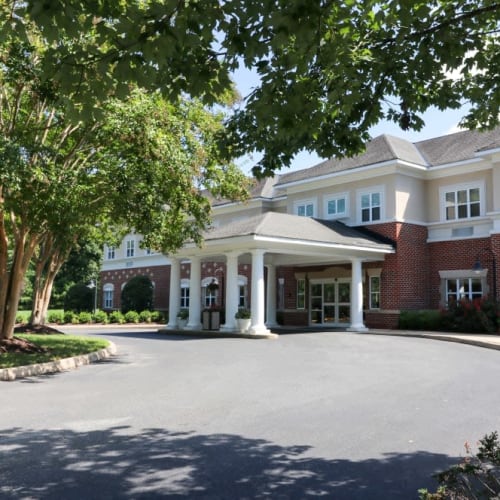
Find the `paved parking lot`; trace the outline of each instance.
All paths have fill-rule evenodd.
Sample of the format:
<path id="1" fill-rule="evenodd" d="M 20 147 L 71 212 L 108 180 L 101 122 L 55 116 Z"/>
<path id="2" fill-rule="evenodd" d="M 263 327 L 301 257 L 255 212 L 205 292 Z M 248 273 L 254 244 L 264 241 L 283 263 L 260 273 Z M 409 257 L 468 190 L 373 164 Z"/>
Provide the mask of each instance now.
<path id="1" fill-rule="evenodd" d="M 115 359 L 66 373 L 1 384 L 0 431 L 0 498 L 230 498 L 312 498 L 359 499 L 417 498 L 417 488 L 435 485 L 430 475 L 463 457 L 465 440 L 473 444 L 486 433 L 500 428 L 500 352 L 471 346 L 423 339 L 340 333 L 287 334 L 278 340 L 206 339 L 163 336 L 149 331 L 101 330 L 97 333 L 114 341 L 120 352 Z"/>

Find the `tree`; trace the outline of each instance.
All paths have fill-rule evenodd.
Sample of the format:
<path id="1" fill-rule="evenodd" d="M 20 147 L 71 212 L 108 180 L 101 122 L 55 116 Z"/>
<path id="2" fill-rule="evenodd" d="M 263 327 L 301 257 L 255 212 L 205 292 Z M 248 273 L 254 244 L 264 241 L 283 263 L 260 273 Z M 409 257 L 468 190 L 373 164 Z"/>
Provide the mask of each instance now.
<path id="1" fill-rule="evenodd" d="M 153 294 L 154 288 L 152 282 L 148 276 L 135 276 L 128 281 L 124 287 L 121 294 L 121 309 L 122 313 L 126 313 L 129 311 L 133 311 L 140 312 L 153 309 Z"/>
<path id="2" fill-rule="evenodd" d="M 78 240 L 98 231 L 102 236 L 132 227 L 143 233 L 150 248 L 163 251 L 174 251 L 188 237 L 200 243 L 200 234 L 210 220 L 209 204 L 202 191 L 207 188 L 213 195 L 237 199 L 245 196 L 247 182 L 233 164 L 223 161 L 216 146 L 215 135 L 222 127 L 223 111 L 208 110 L 198 101 L 182 96 L 174 103 L 168 103 L 158 94 L 149 95 L 131 86 L 128 100 L 123 104 L 110 99 L 102 105 L 101 121 L 75 122 L 68 119 L 56 84 L 42 80 L 43 69 L 47 63 L 48 47 L 37 31 L 33 28 L 30 43 L 23 43 L 15 33 L 0 45 L 0 181 L 0 339 L 11 339 L 24 278 L 31 262 L 35 263 L 35 293 L 42 292 L 35 305 L 35 321 L 41 321 L 56 274 Z"/>
<path id="3" fill-rule="evenodd" d="M 329 0 L 269 0 L 209 2 L 168 0 L 83 2 L 79 0 L 23 1 L 4 2 L 1 37 L 15 31 L 21 34 L 28 20 L 34 20 L 49 43 L 43 81 L 56 81 L 67 106 L 75 115 L 88 116 L 99 112 L 98 103 L 108 96 L 126 97 L 131 80 L 147 90 L 158 89 L 171 100 L 182 94 L 199 97 L 209 103 L 215 102 L 222 91 L 231 88 L 230 73 L 241 64 L 258 71 L 260 83 L 228 121 L 228 128 L 220 137 L 230 156 L 262 150 L 263 158 L 254 173 L 268 175 L 289 163 L 294 154 L 303 149 L 314 150 L 322 157 L 352 155 L 362 150 L 370 127 L 384 118 L 394 120 L 404 129 L 420 129 L 423 123 L 420 114 L 433 105 L 440 109 L 459 107 L 464 101 L 471 106 L 463 124 L 470 127 L 493 127 L 499 123 L 500 90 L 499 85 L 500 63 L 498 43 L 500 3 L 494 0 L 432 0 L 428 1 L 352 0 L 341 2 Z"/>

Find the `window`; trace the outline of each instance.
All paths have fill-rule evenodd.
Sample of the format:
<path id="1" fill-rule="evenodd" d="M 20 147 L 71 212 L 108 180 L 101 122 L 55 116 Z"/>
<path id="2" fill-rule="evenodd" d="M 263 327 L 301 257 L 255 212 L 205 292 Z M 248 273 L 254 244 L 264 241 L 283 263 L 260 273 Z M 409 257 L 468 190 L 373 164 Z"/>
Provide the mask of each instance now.
<path id="1" fill-rule="evenodd" d="M 188 309 L 189 307 L 189 300 L 190 294 L 189 281 L 187 280 L 182 280 L 181 285 L 180 304 L 180 308 L 183 309 Z"/>
<path id="2" fill-rule="evenodd" d="M 297 215 L 301 216 L 310 217 L 314 217 L 316 212 L 315 207 L 315 200 L 302 200 L 294 203 L 294 211 Z"/>
<path id="3" fill-rule="evenodd" d="M 239 296 L 238 307 L 241 308 L 246 308 L 246 289 L 247 289 L 246 285 L 239 285 Z"/>
<path id="4" fill-rule="evenodd" d="M 106 309 L 112 309 L 114 304 L 113 301 L 114 289 L 114 285 L 112 284 L 105 284 L 103 287 L 103 308 Z"/>
<path id="5" fill-rule="evenodd" d="M 467 299 L 471 300 L 482 297 L 483 293 L 482 286 L 482 281 L 480 277 L 471 277 L 467 278 L 446 279 L 446 299 L 448 304 L 456 302 L 462 299 Z"/>
<path id="6" fill-rule="evenodd" d="M 115 248 L 114 246 L 110 246 L 108 247 L 107 248 L 107 259 L 110 260 L 115 259 Z"/>
<path id="7" fill-rule="evenodd" d="M 448 220 L 464 219 L 481 216 L 481 203 L 480 188 L 478 187 L 445 191 L 445 219 Z"/>
<path id="8" fill-rule="evenodd" d="M 135 253 L 135 240 L 127 240 L 126 243 L 126 257 L 134 257 Z"/>
<path id="9" fill-rule="evenodd" d="M 370 276 L 369 287 L 369 309 L 380 309 L 380 276 Z"/>
<path id="10" fill-rule="evenodd" d="M 330 219 L 334 218 L 338 218 L 347 216 L 348 207 L 347 206 L 347 194 L 343 194 L 341 195 L 337 195 L 334 197 L 330 197 L 325 199 L 325 217 Z"/>
<path id="11" fill-rule="evenodd" d="M 297 282 L 297 292 L 296 296 L 297 300 L 297 309 L 305 309 L 305 300 L 306 284 L 306 280 L 304 279 L 298 279 Z"/>
<path id="12" fill-rule="evenodd" d="M 373 192 L 371 193 L 365 193 L 361 195 L 361 222 L 369 222 L 381 220 L 381 192 Z"/>
<path id="13" fill-rule="evenodd" d="M 210 308 L 215 306 L 217 302 L 217 290 L 210 289 L 209 287 L 204 287 L 204 305 L 206 308 Z"/>

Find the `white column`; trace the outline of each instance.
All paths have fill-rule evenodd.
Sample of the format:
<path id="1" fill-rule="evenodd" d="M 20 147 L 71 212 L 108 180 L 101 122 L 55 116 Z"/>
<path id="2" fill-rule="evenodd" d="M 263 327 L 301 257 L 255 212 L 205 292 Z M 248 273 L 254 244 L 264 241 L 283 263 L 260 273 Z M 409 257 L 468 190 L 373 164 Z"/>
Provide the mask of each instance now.
<path id="1" fill-rule="evenodd" d="M 238 280 L 238 253 L 228 253 L 226 256 L 226 277 L 225 298 L 226 296 L 225 305 L 225 324 L 221 326 L 221 331 L 228 331 L 232 332 L 237 330 L 235 315 L 238 310 L 239 297 Z"/>
<path id="2" fill-rule="evenodd" d="M 266 307 L 267 315 L 266 326 L 269 328 L 277 326 L 276 317 L 276 268 L 274 264 L 267 264 L 267 284 Z"/>
<path id="3" fill-rule="evenodd" d="M 265 318 L 265 298 L 264 275 L 264 250 L 252 250 L 252 272 L 251 295 L 251 324 L 249 333 L 256 334 L 265 334 L 270 333 L 264 322 Z"/>
<path id="4" fill-rule="evenodd" d="M 180 262 L 178 258 L 170 258 L 171 264 L 170 276 L 170 280 L 169 313 L 169 320 L 166 329 L 172 330 L 177 328 L 177 315 L 179 311 L 180 305 Z"/>
<path id="5" fill-rule="evenodd" d="M 191 258 L 190 275 L 190 289 L 189 312 L 189 317 L 186 329 L 191 330 L 201 330 L 202 326 L 200 321 L 201 313 L 201 257 L 196 256 Z"/>
<path id="6" fill-rule="evenodd" d="M 352 268 L 351 299 L 351 324 L 348 330 L 358 332 L 367 331 L 363 321 L 363 294 L 362 271 L 362 260 L 355 258 L 351 258 Z"/>

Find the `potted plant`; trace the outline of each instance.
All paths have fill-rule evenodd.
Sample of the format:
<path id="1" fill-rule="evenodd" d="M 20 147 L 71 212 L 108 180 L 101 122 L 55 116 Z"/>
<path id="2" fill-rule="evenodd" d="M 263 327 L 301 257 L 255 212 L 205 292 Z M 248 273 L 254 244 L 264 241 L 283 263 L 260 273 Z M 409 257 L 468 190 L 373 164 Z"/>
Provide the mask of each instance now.
<path id="1" fill-rule="evenodd" d="M 183 330 L 186 326 L 188 321 L 189 316 L 189 312 L 188 309 L 180 309 L 177 315 L 177 319 L 178 327 Z"/>
<path id="2" fill-rule="evenodd" d="M 239 308 L 235 315 L 240 333 L 246 333 L 248 330 L 250 326 L 251 322 L 251 311 L 245 308 Z"/>

